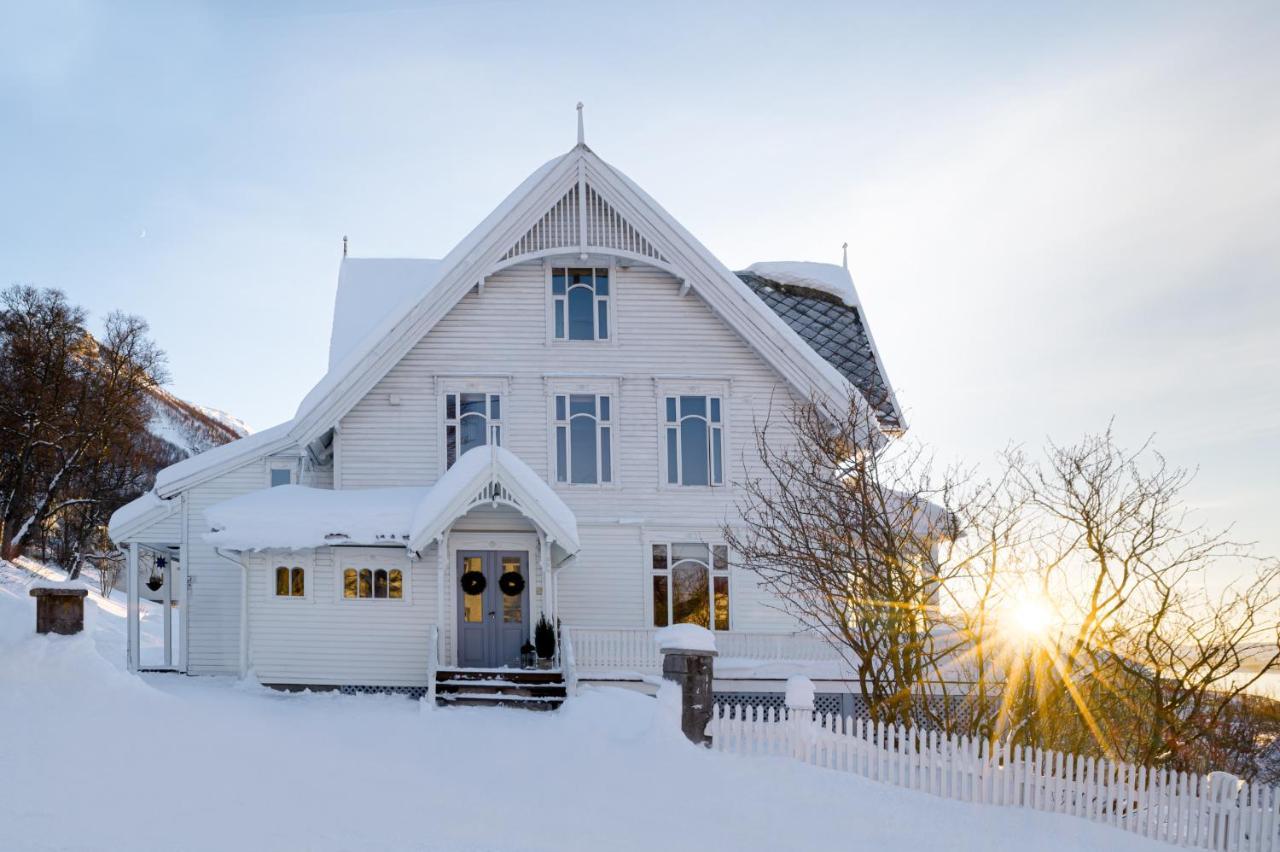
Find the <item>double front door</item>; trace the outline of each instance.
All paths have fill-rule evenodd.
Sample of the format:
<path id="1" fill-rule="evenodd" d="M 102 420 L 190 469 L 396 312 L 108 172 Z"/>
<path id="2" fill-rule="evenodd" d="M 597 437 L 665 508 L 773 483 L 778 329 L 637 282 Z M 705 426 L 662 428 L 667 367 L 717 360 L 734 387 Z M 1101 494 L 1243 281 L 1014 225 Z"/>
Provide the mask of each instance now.
<path id="1" fill-rule="evenodd" d="M 527 553 L 520 551 L 458 551 L 458 665 L 465 667 L 487 668 L 520 665 L 520 649 L 529 639 L 529 578 Z"/>

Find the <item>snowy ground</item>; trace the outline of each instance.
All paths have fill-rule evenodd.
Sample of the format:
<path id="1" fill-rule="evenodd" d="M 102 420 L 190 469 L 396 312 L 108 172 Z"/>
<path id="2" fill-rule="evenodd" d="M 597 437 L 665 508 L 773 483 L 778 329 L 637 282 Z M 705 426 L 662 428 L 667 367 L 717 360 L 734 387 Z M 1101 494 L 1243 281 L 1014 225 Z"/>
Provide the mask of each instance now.
<path id="1" fill-rule="evenodd" d="M 123 670 L 123 616 L 119 605 L 91 595 L 86 633 L 76 637 L 36 637 L 28 570 L 0 563 L 0 850 L 394 850 L 781 850 L 806 848 L 925 850 L 1135 850 L 1164 848 L 1111 829 L 1066 817 L 950 802 L 787 761 L 715 754 L 692 747 L 655 721 L 656 701 L 620 689 L 594 689 L 552 714 L 484 708 L 426 709 L 404 697 L 283 694 L 232 681 L 167 675 L 128 676 Z"/>

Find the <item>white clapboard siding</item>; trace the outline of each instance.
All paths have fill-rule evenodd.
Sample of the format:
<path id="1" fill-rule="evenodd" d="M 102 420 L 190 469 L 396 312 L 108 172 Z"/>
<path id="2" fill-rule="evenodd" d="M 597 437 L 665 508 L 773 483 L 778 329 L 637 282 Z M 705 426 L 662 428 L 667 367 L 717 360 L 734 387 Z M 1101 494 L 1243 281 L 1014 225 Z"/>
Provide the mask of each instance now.
<path id="1" fill-rule="evenodd" d="M 238 564 L 218 555 L 202 536 L 209 530 L 203 512 L 211 505 L 236 496 L 266 487 L 266 470 L 264 460 L 258 459 L 192 488 L 187 494 L 187 565 L 189 573 L 190 595 L 187 604 L 188 671 L 193 674 L 238 674 L 240 666 L 240 611 L 242 596 L 241 568 Z"/>
<path id="2" fill-rule="evenodd" d="M 434 545 L 421 558 L 410 561 L 402 548 L 320 548 L 313 555 L 272 552 L 250 555 L 249 622 L 249 664 L 258 680 L 265 683 L 336 685 L 424 686 L 428 683 L 429 633 L 436 620 L 436 555 Z M 396 569 L 405 571 L 405 598 L 398 600 L 342 599 L 342 572 L 346 567 Z M 300 599 L 274 597 L 274 567 L 304 567 L 308 593 Z"/>
<path id="3" fill-rule="evenodd" d="M 717 704 L 707 730 L 716 751 L 748 755 L 784 756 L 827 769 L 853 773 L 878 781 L 964 802 L 1029 809 L 1073 816 L 1146 837 L 1186 847 L 1225 852 L 1280 852 L 1280 789 L 1258 784 L 1242 784 L 1229 775 L 1203 776 L 1137 767 L 1127 764 L 911 728 L 894 727 L 796 709 L 781 710 Z"/>
<path id="4" fill-rule="evenodd" d="M 558 586 L 561 619 L 586 626 L 644 626 L 649 618 L 646 540 L 716 539 L 738 496 L 733 488 L 674 489 L 661 486 L 659 401 L 654 382 L 696 377 L 727 386 L 725 441 L 726 479 L 742 481 L 746 472 L 758 473 L 752 440 L 754 425 L 773 410 L 783 417 L 794 399 L 785 383 L 748 345 L 693 294 L 680 295 L 680 284 L 666 272 L 642 265 L 613 271 L 614 339 L 611 343 L 549 342 L 546 325 L 546 278 L 541 262 L 517 265 L 489 278 L 483 291 L 470 293 L 340 421 L 338 487 L 355 488 L 430 484 L 441 474 L 441 393 L 458 379 L 488 376 L 494 391 L 503 388 L 503 442 L 548 481 L 553 481 L 549 410 L 551 388 L 575 373 L 616 383 L 614 438 L 615 487 L 558 489 L 578 517 L 583 547 L 576 561 L 561 574 Z M 754 630 L 793 630 L 796 624 L 768 601 L 751 576 L 735 571 L 732 579 L 733 627 Z"/>

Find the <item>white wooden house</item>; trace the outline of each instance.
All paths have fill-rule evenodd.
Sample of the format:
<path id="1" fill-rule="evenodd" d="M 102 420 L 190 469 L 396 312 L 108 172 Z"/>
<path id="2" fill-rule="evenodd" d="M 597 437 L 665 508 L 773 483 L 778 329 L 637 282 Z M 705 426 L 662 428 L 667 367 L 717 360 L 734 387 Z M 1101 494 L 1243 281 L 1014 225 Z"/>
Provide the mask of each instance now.
<path id="1" fill-rule="evenodd" d="M 719 633 L 718 689 L 770 694 L 796 669 L 828 678 L 827 692 L 843 692 L 834 653 L 787 618 L 730 558 L 720 530 L 734 518 L 735 488 L 754 464 L 754 423 L 810 396 L 870 406 L 886 435 L 905 428 L 845 265 L 780 263 L 732 273 L 646 193 L 582 142 L 536 170 L 442 260 L 342 259 L 326 376 L 304 397 L 292 420 L 162 470 L 152 492 L 115 513 L 110 536 L 132 554 L 129 665 L 205 675 L 247 675 L 269 684 L 422 692 L 464 670 L 514 667 L 540 613 L 563 626 L 556 661 L 569 679 L 639 679 L 659 668 L 652 629 L 675 621 L 696 620 Z M 161 595 L 180 604 L 162 659 L 140 659 L 136 600 L 140 569 L 155 574 L 156 554 L 164 555 Z"/>

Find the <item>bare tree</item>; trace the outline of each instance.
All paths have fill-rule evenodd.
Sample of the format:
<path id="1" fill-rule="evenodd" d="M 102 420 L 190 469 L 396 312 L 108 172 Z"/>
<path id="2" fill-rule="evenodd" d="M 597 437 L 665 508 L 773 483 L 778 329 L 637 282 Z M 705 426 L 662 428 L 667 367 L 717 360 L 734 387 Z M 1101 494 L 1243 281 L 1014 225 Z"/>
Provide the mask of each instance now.
<path id="1" fill-rule="evenodd" d="M 950 474 L 935 476 L 928 456 L 919 448 L 893 454 L 868 411 L 859 405 L 842 412 L 811 402 L 796 406 L 784 424 L 764 423 L 756 428 L 755 449 L 764 475 L 742 482 L 741 524 L 725 526 L 724 534 L 741 566 L 753 572 L 801 624 L 829 640 L 850 665 L 873 720 L 908 722 L 926 684 L 939 683 L 938 669 L 946 656 L 936 614 L 950 542 L 954 537 L 951 506 L 957 480 Z"/>

